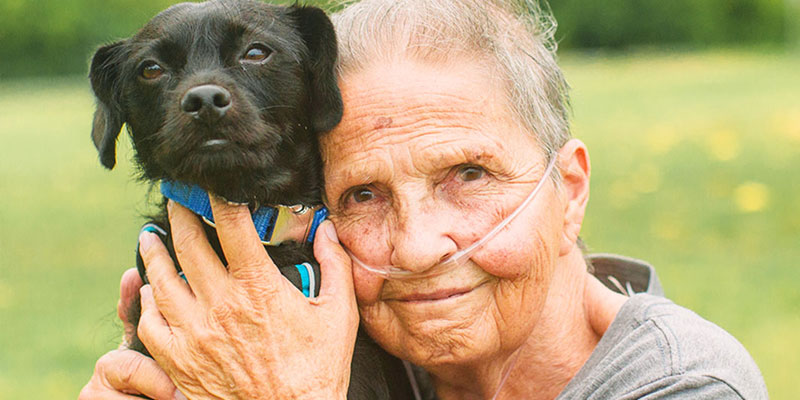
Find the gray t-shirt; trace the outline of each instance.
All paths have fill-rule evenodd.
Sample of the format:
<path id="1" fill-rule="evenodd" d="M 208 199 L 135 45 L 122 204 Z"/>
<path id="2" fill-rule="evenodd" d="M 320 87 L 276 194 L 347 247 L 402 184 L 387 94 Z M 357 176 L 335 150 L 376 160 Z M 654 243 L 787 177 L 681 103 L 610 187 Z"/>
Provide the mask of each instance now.
<path id="1" fill-rule="evenodd" d="M 743 346 L 733 337 L 722 329 L 694 313 L 664 298 L 660 284 L 653 268 L 644 262 L 614 255 L 600 254 L 587 257 L 594 269 L 593 274 L 609 288 L 629 296 L 586 363 L 556 399 L 768 399 L 767 391 L 759 369 Z M 425 382 L 427 377 L 417 369 L 416 374 L 422 388 L 421 399 L 434 399 L 435 395 Z"/>
<path id="2" fill-rule="evenodd" d="M 589 258 L 595 269 L 594 275 L 610 288 L 631 296 L 622 307 L 586 363 L 560 394 L 558 399 L 663 399 L 667 398 L 690 399 L 767 399 L 768 395 L 760 371 L 746 350 L 736 339 L 719 327 L 663 297 L 655 272 L 651 266 L 636 260 L 610 255 L 594 255 Z"/>

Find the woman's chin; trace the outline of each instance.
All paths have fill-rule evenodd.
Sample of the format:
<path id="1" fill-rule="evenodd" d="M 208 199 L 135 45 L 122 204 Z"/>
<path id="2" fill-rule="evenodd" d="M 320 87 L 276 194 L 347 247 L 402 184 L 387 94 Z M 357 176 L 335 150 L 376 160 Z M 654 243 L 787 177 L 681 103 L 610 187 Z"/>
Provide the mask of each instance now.
<path id="1" fill-rule="evenodd" d="M 379 313 L 383 318 L 369 318 L 369 312 L 362 314 L 363 320 L 372 336 L 391 352 L 418 365 L 443 364 L 465 361 L 484 352 L 484 347 L 495 347 L 497 331 L 492 311 L 494 308 L 493 283 L 485 283 L 463 293 L 452 294 L 441 298 L 427 299 L 395 300 L 386 302 Z M 386 324 L 386 313 L 392 314 L 393 322 Z"/>

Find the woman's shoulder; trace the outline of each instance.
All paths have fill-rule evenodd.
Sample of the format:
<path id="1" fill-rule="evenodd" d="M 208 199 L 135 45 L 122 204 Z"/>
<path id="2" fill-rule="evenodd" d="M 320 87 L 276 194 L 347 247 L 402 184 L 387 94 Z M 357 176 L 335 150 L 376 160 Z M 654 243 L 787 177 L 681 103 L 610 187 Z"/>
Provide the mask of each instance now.
<path id="1" fill-rule="evenodd" d="M 767 398 L 766 388 L 758 368 L 746 350 L 736 339 L 721 328 L 665 298 L 643 293 L 632 295 L 623 306 L 587 362 L 561 394 L 559 398 L 639 398 L 647 396 L 684 398 L 733 398 L 756 399 Z"/>

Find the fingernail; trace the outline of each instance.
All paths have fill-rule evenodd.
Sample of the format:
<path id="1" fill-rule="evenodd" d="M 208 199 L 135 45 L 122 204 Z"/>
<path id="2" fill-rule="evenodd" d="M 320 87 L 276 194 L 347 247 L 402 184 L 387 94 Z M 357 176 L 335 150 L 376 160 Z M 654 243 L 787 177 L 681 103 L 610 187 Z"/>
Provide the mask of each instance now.
<path id="1" fill-rule="evenodd" d="M 156 240 L 159 240 L 155 234 L 146 230 L 141 232 L 138 239 L 139 241 L 140 251 L 147 251 L 155 244 Z"/>
<path id="2" fill-rule="evenodd" d="M 188 400 L 186 396 L 185 396 L 177 389 L 176 388 L 174 395 L 174 399 L 177 400 Z"/>
<path id="3" fill-rule="evenodd" d="M 142 298 L 143 298 L 152 296 L 152 287 L 148 284 L 144 284 L 139 290 L 141 299 Z"/>
<path id="4" fill-rule="evenodd" d="M 152 287 L 148 284 L 141 287 L 139 291 L 140 293 L 140 302 L 143 310 L 149 306 L 154 300 L 152 291 Z"/>
<path id="5" fill-rule="evenodd" d="M 224 198 L 213 193 L 208 192 L 209 200 L 211 203 L 222 204 L 226 204 L 227 200 Z"/>
<path id="6" fill-rule="evenodd" d="M 335 229 L 334 225 L 330 222 L 329 221 L 324 224 L 326 225 L 325 230 L 326 234 L 331 241 L 337 243 L 339 242 L 338 236 Z"/>

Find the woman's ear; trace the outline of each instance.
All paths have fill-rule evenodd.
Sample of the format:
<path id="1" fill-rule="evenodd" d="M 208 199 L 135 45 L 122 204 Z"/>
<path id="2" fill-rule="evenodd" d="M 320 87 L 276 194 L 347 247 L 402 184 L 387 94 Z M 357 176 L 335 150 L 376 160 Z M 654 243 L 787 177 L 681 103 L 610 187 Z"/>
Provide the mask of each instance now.
<path id="1" fill-rule="evenodd" d="M 590 174 L 591 170 L 588 150 L 585 144 L 577 139 L 570 139 L 559 151 L 559 169 L 562 178 L 561 182 L 562 192 L 565 197 L 564 223 L 559 255 L 563 256 L 570 252 L 575 247 L 581 229 L 587 203 L 589 198 L 590 184 Z"/>

